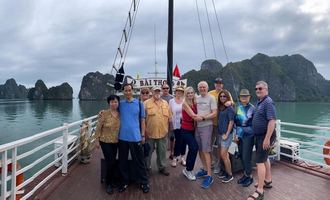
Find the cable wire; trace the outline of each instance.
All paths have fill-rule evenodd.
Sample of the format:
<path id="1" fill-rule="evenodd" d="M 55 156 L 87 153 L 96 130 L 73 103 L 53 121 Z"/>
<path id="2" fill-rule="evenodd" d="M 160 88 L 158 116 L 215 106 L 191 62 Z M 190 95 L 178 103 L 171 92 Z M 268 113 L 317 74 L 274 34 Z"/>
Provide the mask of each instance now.
<path id="1" fill-rule="evenodd" d="M 208 23 L 209 28 L 210 32 L 210 34 L 212 42 L 213 50 L 215 58 L 215 59 L 217 58 L 216 53 L 214 41 L 212 30 L 210 21 L 209 16 L 207 5 L 206 0 L 204 0 L 204 1 L 206 12 Z"/>

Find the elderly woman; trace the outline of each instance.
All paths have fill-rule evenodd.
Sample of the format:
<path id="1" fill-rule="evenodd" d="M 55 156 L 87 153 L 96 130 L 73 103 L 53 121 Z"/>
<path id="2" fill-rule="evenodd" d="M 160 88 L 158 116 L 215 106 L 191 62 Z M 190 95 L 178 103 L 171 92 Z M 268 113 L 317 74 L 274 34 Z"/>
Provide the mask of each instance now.
<path id="1" fill-rule="evenodd" d="M 242 177 L 236 182 L 244 187 L 247 187 L 253 183 L 251 159 L 254 142 L 254 136 L 252 128 L 252 120 L 255 109 L 253 105 L 250 102 L 251 95 L 247 89 L 241 89 L 239 96 L 239 102 L 237 105 L 235 120 L 236 130 L 236 134 L 235 141 L 237 142 L 238 146 L 240 159 L 243 167 L 244 173 Z"/>
<path id="2" fill-rule="evenodd" d="M 107 102 L 109 106 L 108 110 L 104 110 L 100 116 L 97 126 L 95 135 L 96 143 L 96 147 L 98 148 L 101 146 L 105 159 L 106 163 L 106 178 L 107 190 L 106 188 L 107 193 L 112 194 L 113 192 L 112 186 L 115 184 L 115 176 L 114 172 L 116 171 L 115 166 L 116 168 L 116 158 L 118 147 L 118 138 L 120 123 L 119 111 L 118 111 L 120 99 L 118 95 L 111 95 L 107 98 Z"/>

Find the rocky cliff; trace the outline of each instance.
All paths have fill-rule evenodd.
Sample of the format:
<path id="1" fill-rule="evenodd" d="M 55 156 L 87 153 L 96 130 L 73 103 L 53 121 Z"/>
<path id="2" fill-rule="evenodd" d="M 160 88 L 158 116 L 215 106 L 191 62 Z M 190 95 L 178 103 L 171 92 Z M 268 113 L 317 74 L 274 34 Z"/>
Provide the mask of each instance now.
<path id="1" fill-rule="evenodd" d="M 0 99 L 25 99 L 27 96 L 28 91 L 25 86 L 21 85 L 17 85 L 15 79 L 11 78 L 6 81 L 4 85 L 0 85 Z"/>
<path id="2" fill-rule="evenodd" d="M 28 93 L 28 99 L 33 100 L 71 100 L 73 97 L 73 90 L 71 86 L 67 83 L 64 83 L 59 86 L 51 87 L 49 90 L 43 81 L 42 80 L 38 80 L 35 84 L 35 87 L 30 89 Z"/>
<path id="3" fill-rule="evenodd" d="M 229 63 L 218 71 L 202 69 L 198 71 L 192 70 L 183 75 L 183 78 L 188 78 L 188 84 L 196 88 L 198 81 L 205 80 L 209 83 L 210 89 L 214 89 L 213 80 L 217 77 L 223 78 L 226 89 L 230 90 L 234 98 L 241 88 L 248 88 L 253 95 L 255 84 L 258 80 L 265 80 L 269 85 L 269 91 L 272 98 L 277 101 L 330 101 L 330 81 L 324 79 L 317 71 L 313 63 L 300 55 L 283 56 L 271 57 L 264 54 L 258 53 L 250 59 L 247 59 L 239 62 Z"/>
<path id="4" fill-rule="evenodd" d="M 82 82 L 79 94 L 78 96 L 80 100 L 99 100 L 106 99 L 110 94 L 114 93 L 114 88 L 109 85 L 110 83 L 114 84 L 114 78 L 112 75 L 108 74 L 103 74 L 97 71 L 98 72 L 91 72 L 84 76 Z"/>

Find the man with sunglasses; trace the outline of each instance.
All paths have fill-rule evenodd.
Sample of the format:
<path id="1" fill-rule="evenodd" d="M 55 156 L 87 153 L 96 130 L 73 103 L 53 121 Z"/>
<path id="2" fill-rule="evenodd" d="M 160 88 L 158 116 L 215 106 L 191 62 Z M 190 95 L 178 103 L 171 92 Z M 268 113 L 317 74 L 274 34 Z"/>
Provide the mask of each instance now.
<path id="1" fill-rule="evenodd" d="M 258 99 L 254 116 L 252 122 L 253 131 L 255 135 L 256 157 L 257 170 L 258 178 L 258 182 L 255 186 L 257 187 L 256 191 L 251 195 L 249 196 L 248 200 L 258 199 L 259 200 L 263 199 L 264 195 L 264 188 L 271 188 L 272 186 L 271 168 L 270 163 L 268 157 L 269 150 L 274 139 L 275 131 L 276 115 L 276 111 L 274 103 L 272 99 L 268 95 L 268 84 L 264 81 L 258 81 L 255 88 Z"/>
<path id="2" fill-rule="evenodd" d="M 168 135 L 168 136 L 169 143 L 170 157 L 168 158 L 173 159 L 174 147 L 174 142 L 175 138 L 173 128 L 171 122 L 168 129 L 169 130 Z M 168 104 L 170 100 L 174 98 L 170 93 L 169 95 L 169 90 L 170 86 L 166 83 L 164 83 L 161 88 L 162 88 L 162 94 L 161 98 L 164 99 Z"/>

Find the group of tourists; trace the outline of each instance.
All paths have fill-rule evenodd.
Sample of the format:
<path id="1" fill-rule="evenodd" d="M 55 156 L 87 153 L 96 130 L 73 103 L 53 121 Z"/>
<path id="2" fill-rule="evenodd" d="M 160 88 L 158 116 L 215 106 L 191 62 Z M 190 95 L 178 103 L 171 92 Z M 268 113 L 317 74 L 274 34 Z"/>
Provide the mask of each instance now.
<path id="1" fill-rule="evenodd" d="M 134 175 L 136 180 L 140 185 L 141 190 L 145 193 L 150 191 L 149 179 L 152 169 L 151 160 L 154 150 L 156 154 L 156 164 L 159 173 L 165 176 L 169 176 L 167 150 L 170 150 L 170 166 L 175 167 L 180 164 L 186 167 L 181 172 L 189 180 L 203 179 L 201 187 L 207 189 L 213 184 L 215 175 L 224 183 L 232 182 L 233 178 L 232 167 L 228 151 L 233 142 L 237 143 L 239 155 L 244 173 L 236 182 L 244 187 L 248 187 L 253 183 L 252 170 L 252 158 L 253 148 L 255 144 L 256 152 L 255 157 L 257 168 L 258 182 L 254 185 L 257 189 L 247 199 L 264 199 L 264 188 L 272 188 L 271 166 L 268 157 L 269 150 L 274 142 L 276 113 L 274 103 L 268 95 L 268 84 L 263 81 L 258 81 L 255 88 L 258 101 L 255 107 L 250 103 L 251 93 L 246 89 L 241 90 L 238 97 L 239 102 L 235 103 L 229 91 L 225 89 L 222 78 L 215 78 L 214 83 L 215 89 L 209 92 L 209 86 L 205 80 L 198 83 L 198 96 L 192 87 L 186 87 L 178 86 L 174 88 L 174 98 L 169 92 L 170 86 L 166 83 L 161 86 L 155 86 L 151 88 L 140 88 L 140 100 L 133 97 L 133 85 L 127 83 L 123 87 L 124 100 L 115 95 L 110 95 L 107 100 L 109 108 L 101 112 L 98 123 L 95 136 L 97 140 L 96 145 L 101 147 L 106 163 L 107 174 L 106 179 L 107 187 L 106 191 L 111 194 L 115 185 L 114 173 L 117 162 L 119 167 L 120 177 L 119 192 L 124 192 L 128 186 L 130 180 L 129 155 L 135 170 Z M 197 153 L 203 166 L 198 171 L 194 171 Z M 118 150 L 118 162 L 116 160 Z"/>

